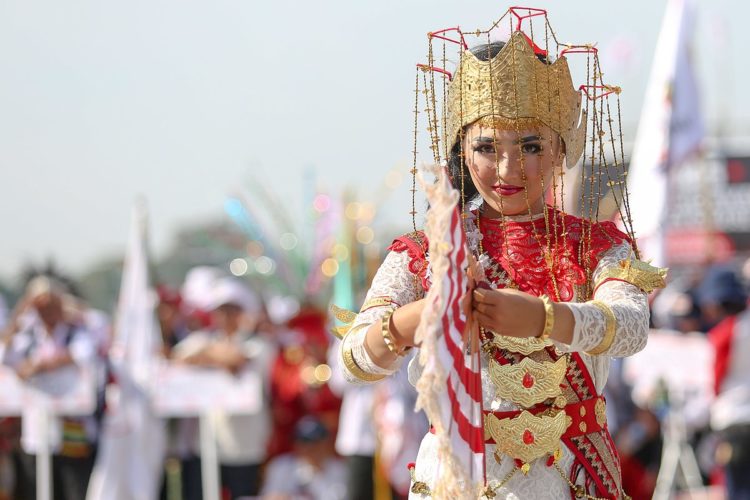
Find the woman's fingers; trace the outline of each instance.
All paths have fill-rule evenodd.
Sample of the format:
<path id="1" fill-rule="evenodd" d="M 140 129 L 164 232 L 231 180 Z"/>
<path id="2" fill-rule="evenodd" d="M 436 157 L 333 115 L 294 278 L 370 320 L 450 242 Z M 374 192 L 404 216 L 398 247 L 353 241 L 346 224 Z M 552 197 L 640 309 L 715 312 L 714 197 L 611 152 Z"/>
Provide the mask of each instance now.
<path id="1" fill-rule="evenodd" d="M 474 311 L 481 312 L 479 313 L 489 314 L 492 307 L 491 305 L 485 303 L 475 302 L 473 307 Z"/>
<path id="2" fill-rule="evenodd" d="M 493 317 L 485 312 L 477 311 L 475 318 L 481 327 L 492 330 L 495 328 Z"/>
<path id="3" fill-rule="evenodd" d="M 499 293 L 493 290 L 475 289 L 473 292 L 473 297 L 475 302 L 484 304 L 493 305 L 498 298 L 494 295 Z"/>

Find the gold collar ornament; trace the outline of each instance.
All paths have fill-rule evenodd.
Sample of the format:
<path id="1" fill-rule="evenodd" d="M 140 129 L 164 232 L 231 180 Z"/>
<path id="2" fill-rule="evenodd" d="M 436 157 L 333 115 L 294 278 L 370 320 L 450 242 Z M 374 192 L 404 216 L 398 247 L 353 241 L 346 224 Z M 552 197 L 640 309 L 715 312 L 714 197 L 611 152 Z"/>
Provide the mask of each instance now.
<path id="1" fill-rule="evenodd" d="M 527 356 L 533 353 L 544 349 L 554 344 L 548 340 L 543 340 L 533 337 L 515 337 L 507 336 L 496 333 L 493 332 L 494 336 L 488 343 L 498 348 L 517 353 Z"/>
<path id="2" fill-rule="evenodd" d="M 522 128 L 524 122 L 541 122 L 559 134 L 565 142 L 567 165 L 573 167 L 582 155 L 585 142 L 587 116 L 582 111 L 582 94 L 574 88 L 566 58 L 562 56 L 549 65 L 538 59 L 523 31 L 516 31 L 495 57 L 487 61 L 481 61 L 469 49 L 462 52 L 459 66 L 448 88 L 447 138 L 449 147 L 459 139 L 463 128 L 483 118 L 490 117 L 496 122 L 508 122 L 504 128 L 517 126 Z"/>

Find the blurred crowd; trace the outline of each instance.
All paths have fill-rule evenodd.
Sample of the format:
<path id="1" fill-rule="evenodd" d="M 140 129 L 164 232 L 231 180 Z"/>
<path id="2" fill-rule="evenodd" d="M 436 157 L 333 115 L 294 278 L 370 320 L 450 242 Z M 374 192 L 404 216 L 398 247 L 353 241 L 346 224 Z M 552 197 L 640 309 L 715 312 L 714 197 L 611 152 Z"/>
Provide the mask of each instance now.
<path id="1" fill-rule="evenodd" d="M 750 260 L 744 266 L 712 265 L 682 270 L 668 286 L 652 299 L 652 330 L 646 350 L 630 358 L 614 361 L 605 393 L 608 400 L 608 422 L 622 460 L 624 489 L 634 498 L 668 498 L 662 492 L 689 490 L 714 485 L 705 490 L 719 493 L 716 498 L 739 499 L 750 498 L 750 380 L 750 310 L 748 306 L 748 287 L 750 283 Z"/>
<path id="2" fill-rule="evenodd" d="M 373 387 L 346 385 L 336 363 L 336 344 L 326 310 L 285 298 L 264 299 L 262 292 L 216 268 L 201 267 L 191 270 L 180 287 L 158 286 L 156 311 L 161 341 L 155 353 L 166 363 L 238 374 L 251 371 L 263 381 L 261 410 L 252 414 L 216 414 L 216 442 L 223 498 L 306 499 L 398 499 L 407 497 L 410 481 L 408 468 L 429 425 L 422 415 L 413 411 L 416 395 L 403 372 Z M 729 498 L 750 498 L 750 448 L 750 314 L 747 291 L 748 277 L 740 267 L 710 266 L 677 279 L 652 300 L 653 335 L 645 352 L 614 363 L 606 390 L 610 427 L 622 459 L 625 490 L 635 499 L 652 499 L 665 451 L 671 440 L 682 440 L 696 460 L 700 484 L 722 484 Z M 90 308 L 67 282 L 56 275 L 39 275 L 29 280 L 22 296 L 11 309 L 0 307 L 2 364 L 25 382 L 60 375 L 78 365 L 95 366 L 98 397 L 96 411 L 83 417 L 55 417 L 46 437 L 52 452 L 52 483 L 55 500 L 84 499 L 102 436 L 102 421 L 108 411 L 108 393 L 118 384 L 109 359 L 113 337 L 110 315 Z M 18 415 L 0 417 L 0 499 L 35 499 L 36 461 L 43 438 L 33 409 L 25 409 Z M 164 459 L 161 499 L 202 499 L 201 454 L 198 418 L 165 418 L 168 439 Z M 691 486 L 684 470 L 672 478 L 679 489 Z M 680 433 L 666 432 L 678 417 Z"/>
<path id="3" fill-rule="evenodd" d="M 344 382 L 334 358 L 336 338 L 330 334 L 326 310 L 283 297 L 264 301 L 261 294 L 244 281 L 215 268 L 199 267 L 190 271 L 181 287 L 158 286 L 156 312 L 161 340 L 155 353 L 166 363 L 193 367 L 197 370 L 220 370 L 236 376 L 249 372 L 255 373 L 263 383 L 261 410 L 248 415 L 213 411 L 222 498 L 305 499 L 406 498 L 410 480 L 407 462 L 415 457 L 417 444 L 428 427 L 423 417 L 413 411 L 415 396 L 404 376 L 375 387 L 350 387 Z M 55 500 L 84 500 L 102 438 L 106 439 L 102 423 L 108 413 L 112 390 L 119 384 L 110 358 L 113 344 L 112 322 L 106 313 L 91 309 L 60 276 L 43 275 L 32 278 L 12 310 L 3 309 L 4 326 L 0 351 L 4 367 L 12 369 L 18 378 L 29 383 L 43 377 L 55 377 L 77 365 L 95 367 L 99 395 L 95 413 L 85 417 L 54 417 L 48 437 L 52 455 L 52 489 Z M 41 444 L 35 412 L 30 408 L 19 415 L 0 417 L 0 499 L 34 499 L 36 488 L 36 460 Z M 164 418 L 167 434 L 160 499 L 202 499 L 200 428 L 198 417 Z"/>

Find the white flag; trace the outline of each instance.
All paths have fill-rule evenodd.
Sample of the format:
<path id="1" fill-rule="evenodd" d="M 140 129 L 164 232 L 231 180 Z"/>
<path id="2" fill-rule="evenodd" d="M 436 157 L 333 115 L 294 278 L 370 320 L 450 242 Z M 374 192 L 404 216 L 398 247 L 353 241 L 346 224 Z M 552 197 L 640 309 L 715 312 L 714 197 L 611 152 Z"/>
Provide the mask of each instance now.
<path id="1" fill-rule="evenodd" d="M 699 95 L 690 54 L 690 43 L 694 22 L 694 8 L 690 0 L 669 0 L 658 39 L 628 175 L 628 180 L 634 229 L 645 258 L 653 259 L 655 264 L 663 266 L 668 263 L 664 251 L 665 226 L 668 201 L 670 171 L 699 149 L 704 135 L 704 127 L 699 105 Z"/>
<path id="2" fill-rule="evenodd" d="M 149 398 L 149 381 L 156 366 L 155 362 L 161 340 L 155 320 L 155 295 L 149 284 L 148 261 L 145 238 L 145 209 L 139 204 L 135 207 L 124 265 L 115 323 L 115 336 L 110 353 L 110 359 L 116 382 L 116 393 L 108 394 L 99 452 L 87 494 L 87 500 L 151 500 L 158 497 L 163 465 L 165 440 L 163 422 L 154 415 Z"/>

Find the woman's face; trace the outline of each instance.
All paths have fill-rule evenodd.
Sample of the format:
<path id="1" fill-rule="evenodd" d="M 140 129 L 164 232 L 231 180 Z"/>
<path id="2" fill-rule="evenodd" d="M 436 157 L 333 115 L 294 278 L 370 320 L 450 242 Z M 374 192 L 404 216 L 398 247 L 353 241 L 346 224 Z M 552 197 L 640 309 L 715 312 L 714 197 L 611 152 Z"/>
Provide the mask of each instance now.
<path id="1" fill-rule="evenodd" d="M 485 202 L 485 214 L 492 217 L 533 213 L 540 213 L 543 209 L 545 192 L 552 182 L 552 178 L 555 172 L 560 172 L 564 155 L 559 135 L 546 126 L 542 126 L 518 131 L 492 128 L 480 123 L 475 123 L 467 128 L 464 140 L 465 163 L 468 169 L 472 180 Z"/>

